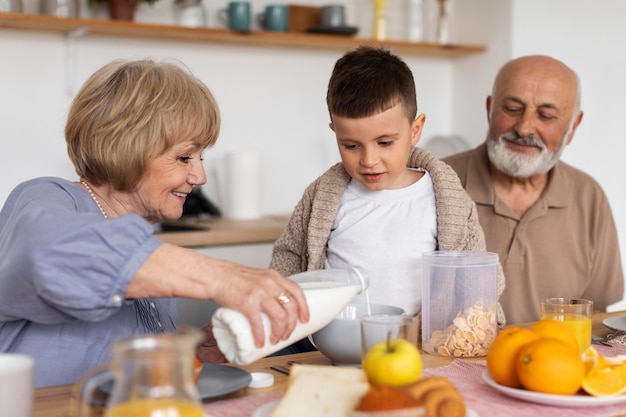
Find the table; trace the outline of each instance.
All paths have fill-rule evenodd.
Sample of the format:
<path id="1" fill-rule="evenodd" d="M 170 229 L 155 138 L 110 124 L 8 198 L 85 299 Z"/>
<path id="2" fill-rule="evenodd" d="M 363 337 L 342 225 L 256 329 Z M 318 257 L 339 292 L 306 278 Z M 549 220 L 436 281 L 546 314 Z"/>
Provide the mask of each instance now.
<path id="1" fill-rule="evenodd" d="M 251 372 L 271 372 L 275 377 L 275 384 L 271 387 L 260 389 L 245 388 L 215 400 L 221 400 L 227 398 L 235 398 L 272 391 L 286 390 L 288 376 L 270 368 L 271 365 L 285 365 L 289 361 L 295 361 L 306 364 L 331 365 L 331 361 L 318 352 L 309 352 L 299 354 L 267 358 L 262 359 L 241 368 Z M 72 385 L 57 386 L 37 389 L 35 393 L 35 397 L 33 417 L 70 417 L 70 403 L 72 396 Z M 605 318 L 614 316 L 625 315 L 626 311 L 608 313 L 595 313 L 593 317 L 593 335 L 603 337 L 612 331 L 601 323 Z M 447 365 L 451 362 L 452 358 L 431 355 L 423 353 L 422 357 L 425 368 L 433 368 Z"/>

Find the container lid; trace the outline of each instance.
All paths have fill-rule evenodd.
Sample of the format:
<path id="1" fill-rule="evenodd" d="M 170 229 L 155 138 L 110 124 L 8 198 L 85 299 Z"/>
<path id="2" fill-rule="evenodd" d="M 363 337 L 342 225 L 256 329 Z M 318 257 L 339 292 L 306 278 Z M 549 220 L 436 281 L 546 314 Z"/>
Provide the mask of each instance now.
<path id="1" fill-rule="evenodd" d="M 248 386 L 248 387 L 253 388 L 264 388 L 272 386 L 274 383 L 274 376 L 269 373 L 258 372 L 254 372 L 250 374 L 252 378 Z"/>
<path id="2" fill-rule="evenodd" d="M 497 265 L 498 261 L 498 254 L 493 252 L 477 251 L 431 251 L 431 252 L 422 253 L 423 263 L 433 266 L 444 267 L 457 267 L 461 266 L 468 267 L 475 267 Z"/>

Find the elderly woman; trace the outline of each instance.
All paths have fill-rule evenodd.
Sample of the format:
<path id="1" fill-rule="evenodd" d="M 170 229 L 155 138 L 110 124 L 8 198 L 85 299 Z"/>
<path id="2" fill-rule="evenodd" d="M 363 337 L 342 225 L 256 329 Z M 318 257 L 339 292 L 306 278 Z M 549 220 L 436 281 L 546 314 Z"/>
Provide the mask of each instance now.
<path id="1" fill-rule="evenodd" d="M 178 64 L 143 61 L 114 61 L 93 74 L 78 93 L 70 109 L 65 134 L 69 155 L 80 180 L 74 181 L 51 177 L 34 179 L 18 185 L 9 196 L 0 215 L 0 351 L 25 353 L 35 358 L 35 386 L 40 387 L 74 382 L 89 369 L 110 360 L 110 342 L 122 336 L 150 332 L 165 332 L 175 328 L 177 319 L 175 297 L 211 299 L 220 305 L 240 310 L 251 322 L 257 346 L 262 346 L 265 337 L 261 323 L 261 313 L 267 313 L 272 323 L 272 343 L 288 337 L 298 321 L 308 322 L 308 308 L 300 287 L 274 271 L 256 269 L 208 257 L 193 251 L 164 243 L 153 235 L 153 223 L 180 218 L 186 197 L 194 187 L 206 182 L 201 153 L 216 142 L 220 124 L 218 107 L 208 88 Z"/>

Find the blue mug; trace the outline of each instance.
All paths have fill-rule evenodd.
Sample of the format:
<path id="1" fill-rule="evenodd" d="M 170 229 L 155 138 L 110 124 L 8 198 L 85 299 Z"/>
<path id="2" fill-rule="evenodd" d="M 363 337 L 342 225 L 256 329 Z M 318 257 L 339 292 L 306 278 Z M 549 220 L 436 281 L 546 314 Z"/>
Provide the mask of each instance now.
<path id="1" fill-rule="evenodd" d="M 227 8 L 219 10 L 217 16 L 220 21 L 234 31 L 245 32 L 250 32 L 250 21 L 251 7 L 249 2 L 245 1 L 235 1 L 233 2 L 229 2 Z"/>
<path id="2" fill-rule="evenodd" d="M 258 21 L 260 26 L 267 31 L 278 32 L 287 32 L 288 26 L 288 15 L 289 10 L 287 5 L 267 5 L 265 11 L 265 12 L 258 15 Z"/>

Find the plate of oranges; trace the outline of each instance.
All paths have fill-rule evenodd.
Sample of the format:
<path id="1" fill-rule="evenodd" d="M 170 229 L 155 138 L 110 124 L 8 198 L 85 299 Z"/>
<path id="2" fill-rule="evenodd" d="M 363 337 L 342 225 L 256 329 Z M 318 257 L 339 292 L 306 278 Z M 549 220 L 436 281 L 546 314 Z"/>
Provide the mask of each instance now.
<path id="1" fill-rule="evenodd" d="M 546 405 L 566 407 L 590 407 L 626 403 L 626 356 L 605 357 L 601 355 L 591 346 L 580 352 L 578 343 L 572 331 L 560 321 L 541 320 L 528 327 L 510 327 L 502 330 L 491 345 L 487 354 L 487 369 L 483 374 L 483 380 L 493 388 L 502 393 L 515 398 Z"/>
<path id="2" fill-rule="evenodd" d="M 520 388 L 513 388 L 502 385 L 494 381 L 486 369 L 482 374 L 483 379 L 487 384 L 501 393 L 514 398 L 544 405 L 563 407 L 591 407 L 602 406 L 626 403 L 626 395 L 610 396 L 593 396 L 582 393 L 571 395 L 563 395 L 539 393 Z"/>

